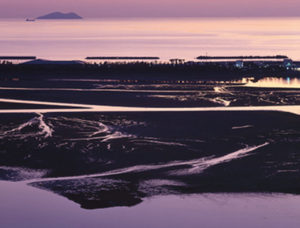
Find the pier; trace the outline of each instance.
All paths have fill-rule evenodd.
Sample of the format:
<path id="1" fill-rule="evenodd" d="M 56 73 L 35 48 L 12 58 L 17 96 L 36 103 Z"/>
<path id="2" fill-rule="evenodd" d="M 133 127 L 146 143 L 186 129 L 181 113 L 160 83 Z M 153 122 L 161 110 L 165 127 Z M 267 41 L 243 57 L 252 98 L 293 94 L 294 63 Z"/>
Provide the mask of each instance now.
<path id="1" fill-rule="evenodd" d="M 35 56 L 0 56 L 0 60 L 34 60 L 38 57 Z"/>
<path id="2" fill-rule="evenodd" d="M 137 56 L 132 57 L 124 56 L 126 57 L 115 56 L 117 57 L 101 56 L 103 57 L 100 56 L 96 57 L 86 57 L 86 60 L 158 60 L 161 58 L 157 57 L 143 57 L 145 56 L 139 57 L 135 57 Z"/>
<path id="3" fill-rule="evenodd" d="M 289 58 L 288 57 L 284 55 L 277 55 L 273 56 L 200 56 L 195 59 L 202 60 L 220 60 L 237 59 L 244 59 L 242 60 L 249 59 L 267 59 L 283 59 L 281 60 Z"/>

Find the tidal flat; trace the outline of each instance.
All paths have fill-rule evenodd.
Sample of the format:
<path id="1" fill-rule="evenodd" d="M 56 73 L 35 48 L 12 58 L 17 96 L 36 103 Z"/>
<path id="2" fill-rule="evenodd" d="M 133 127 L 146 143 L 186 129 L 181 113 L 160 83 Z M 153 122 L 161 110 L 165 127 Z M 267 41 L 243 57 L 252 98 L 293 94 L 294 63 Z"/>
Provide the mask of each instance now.
<path id="1" fill-rule="evenodd" d="M 74 81 L 67 88 L 65 83 L 42 81 L 28 87 L 24 81 L 14 83 L 2 82 L 0 90 L 1 103 L 0 118 L 0 161 L 1 211 L 1 226 L 6 227 L 20 227 L 25 224 L 31 227 L 38 227 L 46 220 L 49 227 L 62 226 L 116 227 L 120 222 L 132 227 L 141 227 L 143 223 L 150 227 L 180 227 L 189 220 L 189 227 L 203 226 L 212 227 L 225 223 L 229 226 L 267 227 L 299 226 L 298 216 L 300 157 L 298 149 L 300 145 L 300 121 L 299 117 L 300 91 L 295 84 L 292 89 L 281 85 L 287 81 L 275 80 L 273 86 L 256 86 L 238 83 L 221 84 L 217 83 L 195 85 L 161 84 L 136 84 L 104 83 L 92 80 Z M 146 213 L 142 221 L 137 215 Z M 29 211 L 24 206 L 31 204 Z"/>

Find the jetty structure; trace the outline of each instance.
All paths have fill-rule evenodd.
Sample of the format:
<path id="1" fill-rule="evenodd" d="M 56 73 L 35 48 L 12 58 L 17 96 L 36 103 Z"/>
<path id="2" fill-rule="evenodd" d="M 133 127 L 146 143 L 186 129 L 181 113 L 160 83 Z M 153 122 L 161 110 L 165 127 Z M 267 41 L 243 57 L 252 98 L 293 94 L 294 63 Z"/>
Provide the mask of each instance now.
<path id="1" fill-rule="evenodd" d="M 0 56 L 0 63 L 5 63 L 18 64 L 23 63 L 29 61 L 35 60 L 38 58 L 35 56 Z"/>
<path id="2" fill-rule="evenodd" d="M 230 64 L 233 65 L 238 68 L 243 68 L 247 65 L 252 64 L 262 67 L 264 67 L 272 65 L 282 66 L 288 69 L 299 69 L 300 63 L 296 61 L 294 61 L 287 56 L 285 55 L 275 55 L 271 56 L 269 55 L 267 56 L 200 56 L 196 58 L 198 60 L 203 63 L 212 63 L 220 65 L 226 65 Z"/>
<path id="3" fill-rule="evenodd" d="M 35 56 L 0 56 L 0 60 L 34 60 L 38 57 Z"/>
<path id="4" fill-rule="evenodd" d="M 123 56 L 97 56 L 95 57 L 86 57 L 86 60 L 158 60 L 161 58 L 157 57 L 141 56 L 142 57 L 132 56 L 134 57 L 127 56 L 121 57 Z"/>
<path id="5" fill-rule="evenodd" d="M 276 55 L 274 56 L 199 56 L 195 59 L 202 60 L 231 60 L 235 59 L 246 60 L 276 60 L 274 59 L 279 60 L 288 59 L 288 56 L 282 55 Z"/>

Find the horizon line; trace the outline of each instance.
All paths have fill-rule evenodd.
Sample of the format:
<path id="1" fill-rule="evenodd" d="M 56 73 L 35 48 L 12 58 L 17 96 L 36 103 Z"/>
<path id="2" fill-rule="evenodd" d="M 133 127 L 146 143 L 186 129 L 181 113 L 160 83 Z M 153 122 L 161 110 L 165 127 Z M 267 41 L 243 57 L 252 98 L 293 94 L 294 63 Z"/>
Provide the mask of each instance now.
<path id="1" fill-rule="evenodd" d="M 85 19 L 122 19 L 122 18 L 126 19 L 129 18 L 127 19 L 133 18 L 131 19 L 138 18 L 149 18 L 153 19 L 155 18 L 162 19 L 167 18 L 165 19 L 172 18 L 300 18 L 300 15 L 297 16 L 293 15 L 289 15 L 285 16 L 281 15 L 274 16 L 270 15 L 252 15 L 254 16 L 249 15 L 245 16 L 239 15 L 225 15 L 219 16 L 215 15 L 207 16 L 161 16 L 150 16 L 145 15 L 141 16 L 115 16 L 85 16 L 78 14 L 80 13 L 75 13 L 84 18 Z M 32 16 L 26 16 L 6 17 L 1 17 L 0 15 L 0 19 L 24 19 L 34 17 Z"/>

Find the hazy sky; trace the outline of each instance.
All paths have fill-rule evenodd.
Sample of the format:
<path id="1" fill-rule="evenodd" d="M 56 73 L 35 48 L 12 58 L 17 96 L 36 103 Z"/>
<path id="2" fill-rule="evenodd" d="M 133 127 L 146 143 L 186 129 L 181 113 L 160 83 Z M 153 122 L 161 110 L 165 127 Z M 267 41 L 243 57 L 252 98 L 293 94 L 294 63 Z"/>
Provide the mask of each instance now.
<path id="1" fill-rule="evenodd" d="M 64 0 L 0 0 L 0 17 L 36 17 L 54 11 L 62 11 L 67 12 L 74 11 L 84 17 L 140 17 L 144 16 L 149 17 L 176 17 L 180 16 L 187 17 L 216 16 L 300 16 L 300 0 L 151 0 Z"/>

